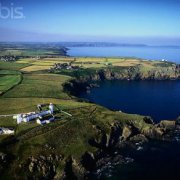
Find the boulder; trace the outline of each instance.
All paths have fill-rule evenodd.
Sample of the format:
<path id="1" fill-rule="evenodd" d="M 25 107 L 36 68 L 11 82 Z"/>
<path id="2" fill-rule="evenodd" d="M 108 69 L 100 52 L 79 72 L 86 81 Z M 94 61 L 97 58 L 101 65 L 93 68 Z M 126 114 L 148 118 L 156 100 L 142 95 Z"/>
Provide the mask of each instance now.
<path id="1" fill-rule="evenodd" d="M 0 153 L 0 161 L 5 161 L 7 155 L 1 152 Z"/>
<path id="2" fill-rule="evenodd" d="M 130 138 L 130 141 L 137 143 L 141 142 L 142 143 L 148 142 L 148 140 L 143 134 L 140 134 L 136 135 Z"/>
<path id="3" fill-rule="evenodd" d="M 123 140 L 126 140 L 131 136 L 132 132 L 131 127 L 127 126 L 126 125 L 123 129 L 122 136 Z"/>
<path id="4" fill-rule="evenodd" d="M 29 164 L 29 170 L 32 174 L 33 173 L 35 164 L 32 162 Z"/>
<path id="5" fill-rule="evenodd" d="M 95 168 L 96 162 L 95 158 L 93 153 L 87 152 L 82 156 L 82 158 L 81 162 L 83 166 L 86 170 L 91 171 Z"/>
<path id="6" fill-rule="evenodd" d="M 154 122 L 152 118 L 147 116 L 143 118 L 144 122 L 148 124 L 154 124 Z"/>
<path id="7" fill-rule="evenodd" d="M 145 136 L 151 139 L 162 139 L 162 138 L 165 133 L 164 129 L 162 128 L 156 127 L 152 127 L 150 128 L 144 129 L 142 132 Z"/>
<path id="8" fill-rule="evenodd" d="M 175 129 L 176 122 L 174 121 L 162 120 L 164 121 L 161 121 L 159 125 L 160 125 L 161 128 L 165 128 L 167 130 L 171 130 Z"/>
<path id="9" fill-rule="evenodd" d="M 180 125 L 180 115 L 176 120 L 176 125 Z"/>
<path id="10" fill-rule="evenodd" d="M 122 129 L 119 125 L 118 123 L 113 123 L 115 124 L 111 127 L 111 131 L 110 136 L 107 136 L 108 138 L 107 137 L 108 141 L 108 147 L 111 149 L 116 146 L 116 143 L 117 145 L 120 139 L 121 134 L 122 136 Z"/>

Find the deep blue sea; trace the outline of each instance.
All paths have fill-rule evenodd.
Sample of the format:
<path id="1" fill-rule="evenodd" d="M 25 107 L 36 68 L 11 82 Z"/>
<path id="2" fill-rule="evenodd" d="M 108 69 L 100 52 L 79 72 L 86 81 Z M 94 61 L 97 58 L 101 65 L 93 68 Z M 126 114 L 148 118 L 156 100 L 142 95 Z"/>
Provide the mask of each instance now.
<path id="1" fill-rule="evenodd" d="M 180 114 L 180 81 L 105 81 L 100 83 L 100 87 L 91 89 L 91 93 L 83 93 L 79 96 L 81 97 L 114 110 L 119 110 L 127 113 L 136 114 L 140 114 L 150 116 L 157 122 L 161 120 L 172 120 L 177 118 Z"/>
<path id="2" fill-rule="evenodd" d="M 121 46 L 119 47 L 69 47 L 68 55 L 73 56 L 81 56 L 100 57 L 132 57 L 143 58 L 151 60 L 160 60 L 164 59 L 170 61 L 178 63 L 180 63 L 180 47 L 175 47 L 171 46 L 167 47 L 145 46 L 141 47 L 136 46 L 130 47 L 125 47 Z"/>

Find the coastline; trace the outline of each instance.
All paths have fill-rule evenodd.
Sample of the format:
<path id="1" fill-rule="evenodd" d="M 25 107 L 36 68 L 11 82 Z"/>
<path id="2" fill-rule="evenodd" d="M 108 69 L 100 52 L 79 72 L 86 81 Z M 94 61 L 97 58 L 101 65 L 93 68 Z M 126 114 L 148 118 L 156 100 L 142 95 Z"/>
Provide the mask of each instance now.
<path id="1" fill-rule="evenodd" d="M 176 120 L 172 121 L 160 121 L 156 125 L 150 117 L 144 117 L 144 121 L 151 126 L 152 129 L 149 131 L 141 131 L 136 126 L 126 124 L 123 129 L 119 128 L 122 126 L 116 121 L 112 126 L 110 134 L 108 135 L 104 132 L 100 130 L 102 134 L 102 139 L 98 141 L 94 139 L 90 142 L 92 145 L 97 147 L 101 149 L 99 153 L 94 154 L 90 153 L 90 152 L 84 155 L 85 160 L 84 160 L 85 166 L 89 171 L 85 173 L 85 177 L 96 179 L 102 178 L 107 170 L 120 165 L 122 166 L 128 163 L 132 163 L 134 161 L 133 157 L 132 159 L 122 155 L 123 151 L 131 152 L 141 151 L 146 152 L 146 146 L 150 146 L 147 144 L 151 144 L 151 141 L 158 141 L 162 143 L 171 142 L 175 141 L 174 133 L 177 129 Z M 173 70 L 179 73 L 174 73 L 174 77 L 166 74 L 159 74 L 155 72 L 149 74 L 149 76 L 145 76 L 139 74 L 138 68 L 134 68 L 130 70 L 131 74 L 129 74 L 129 69 L 127 74 L 122 74 L 119 76 L 118 72 L 114 72 L 107 70 L 101 70 L 84 77 L 75 78 L 71 80 L 64 84 L 64 91 L 69 93 L 72 95 L 77 96 L 83 91 L 90 91 L 94 87 L 98 87 L 98 82 L 105 81 L 121 80 L 132 81 L 140 81 L 147 80 L 151 81 L 180 80 L 180 68 L 178 64 Z M 90 165 L 86 164 L 85 162 L 87 159 L 91 162 Z M 73 159 L 71 159 L 73 165 Z M 111 174 L 107 175 L 111 177 Z"/>
<path id="2" fill-rule="evenodd" d="M 180 65 L 176 65 L 172 67 L 166 69 L 165 71 L 161 70 L 155 70 L 149 71 L 142 73 L 141 70 L 141 66 L 136 65 L 138 66 L 133 67 L 121 68 L 111 68 L 111 67 L 104 69 L 89 71 L 88 75 L 82 75 L 78 76 L 69 81 L 64 84 L 64 90 L 69 93 L 73 95 L 77 95 L 83 91 L 87 91 L 91 89 L 93 87 L 97 87 L 97 82 L 106 81 L 120 80 L 135 81 L 139 81 L 148 80 L 152 81 L 157 80 L 155 81 L 174 80 L 180 80 Z"/>

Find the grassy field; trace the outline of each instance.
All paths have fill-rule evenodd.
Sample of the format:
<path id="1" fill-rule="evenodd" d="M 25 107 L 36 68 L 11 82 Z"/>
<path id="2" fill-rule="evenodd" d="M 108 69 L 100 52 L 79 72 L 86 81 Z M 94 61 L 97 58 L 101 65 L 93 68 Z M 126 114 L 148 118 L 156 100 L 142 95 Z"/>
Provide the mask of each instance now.
<path id="1" fill-rule="evenodd" d="M 33 57 L 40 56 L 44 56 L 51 55 L 49 56 L 58 55 L 65 55 L 66 51 L 65 52 L 64 48 L 60 47 L 56 48 L 48 47 L 48 45 L 43 45 L 39 46 L 33 45 L 31 47 L 30 43 L 29 45 L 25 44 L 27 45 L 21 45 L 21 47 L 13 48 L 9 47 L 0 49 L 0 56 L 28 56 Z"/>
<path id="2" fill-rule="evenodd" d="M 150 68 L 150 69 L 158 67 L 163 67 L 165 63 L 167 67 L 168 66 L 172 64 L 171 63 L 167 63 L 160 61 L 150 61 L 138 59 L 126 58 L 94 58 L 90 57 L 84 58 L 80 57 L 78 58 L 67 57 L 63 57 L 59 58 L 45 58 L 38 60 L 36 60 L 32 58 L 21 59 L 16 62 L 17 69 L 19 65 L 20 70 L 26 73 L 42 71 L 43 70 L 47 70 L 51 67 L 56 63 L 67 63 L 72 62 L 73 65 L 77 65 L 82 67 L 83 68 L 87 69 L 88 68 L 103 68 L 108 66 L 109 65 L 119 67 L 130 67 L 140 65 L 144 66 L 144 68 Z M 0 66 L 1 68 L 1 64 Z"/>
<path id="3" fill-rule="evenodd" d="M 0 79 L 0 94 L 2 91 L 2 93 L 8 90 L 13 87 L 19 83 L 20 83 L 21 79 L 21 76 L 19 75 L 3 75 L 5 76 L 1 76 Z"/>
<path id="4" fill-rule="evenodd" d="M 26 73 L 42 71 L 43 70 L 47 70 L 51 67 L 56 63 L 68 63 L 72 61 L 74 59 L 72 58 L 67 58 L 63 57 L 61 58 L 45 58 L 40 60 L 36 60 L 32 58 L 22 59 L 18 61 L 17 60 L 17 64 L 29 64 L 29 66 L 26 66 L 20 70 Z"/>
<path id="5" fill-rule="evenodd" d="M 20 75 L 22 74 L 18 71 L 12 70 L 0 70 L 0 75 Z"/>
<path id="6" fill-rule="evenodd" d="M 0 70 L 0 94 L 1 94 L 9 90 L 20 83 L 22 79 L 22 77 L 21 73 L 17 71 L 5 70 Z"/>
<path id="7" fill-rule="evenodd" d="M 23 63 L 19 63 L 5 62 L 0 61 L 0 70 L 19 70 L 25 67 L 29 66 L 29 64 Z"/>
<path id="8" fill-rule="evenodd" d="M 47 74 L 48 73 L 43 74 L 39 74 L 33 73 L 35 71 L 37 62 L 29 59 L 26 59 L 21 62 L 15 62 L 11 63 L 5 62 L 0 62 L 0 94 L 4 93 L 0 97 L 0 115 L 5 114 L 10 114 L 28 112 L 36 110 L 36 105 L 39 103 L 49 103 L 51 102 L 57 104 L 68 104 L 69 101 L 65 101 L 61 99 L 71 99 L 67 94 L 63 92 L 62 84 L 71 77 L 61 75 Z M 16 122 L 10 116 L 5 118 L 0 118 L 0 127 L 3 126 L 7 127 L 10 126 L 15 126 Z M 25 67 L 29 67 L 33 66 L 29 63 L 35 63 L 32 69 L 32 73 L 31 70 L 27 75 L 22 69 Z M 74 103 L 75 107 L 78 103 Z"/>
<path id="9" fill-rule="evenodd" d="M 63 89 L 62 84 L 70 78 L 62 75 L 46 74 L 24 74 L 22 83 L 20 84 L 10 91 L 4 94 L 3 97 L 15 97 L 13 98 L 20 97 L 32 97 L 49 98 L 51 97 L 64 99 L 68 99 L 68 95 L 63 92 L 62 93 Z"/>
<path id="10" fill-rule="evenodd" d="M 0 101 L 0 106 L 1 112 L 0 110 L 0 115 L 6 114 L 6 115 L 31 112 L 37 111 L 37 104 L 52 103 L 58 105 L 61 109 L 66 110 L 87 106 L 90 104 L 85 103 L 81 103 L 71 100 L 64 100 L 52 98 L 1 98 Z M 0 120 L 0 127 L 4 126 L 5 127 L 12 126 L 16 126 L 16 121 L 12 119 L 12 116 L 8 117 L 1 117 Z"/>
<path id="11" fill-rule="evenodd" d="M 50 103 L 61 104 L 62 107 L 77 107 L 85 104 L 72 101 L 70 96 L 63 91 L 63 84 L 72 78 L 69 76 L 55 74 L 51 74 L 46 72 L 42 72 L 41 70 L 49 69 L 51 67 L 56 63 L 72 62 L 72 61 L 76 64 L 83 64 L 83 68 L 81 71 L 88 73 L 88 69 L 94 69 L 107 66 L 104 64 L 108 62 L 112 63 L 112 66 L 117 66 L 121 64 L 123 66 L 129 65 L 130 67 L 133 63 L 135 65 L 142 62 L 141 60 L 137 60 L 118 58 L 113 58 L 109 59 L 105 58 L 76 58 L 63 57 L 59 58 L 46 58 L 41 60 L 37 60 L 30 58 L 22 59 L 16 62 L 12 63 L 4 62 L 0 62 L 0 92 L 4 92 L 3 93 L 0 98 L 0 114 L 10 114 L 23 112 L 27 112 L 36 110 L 36 105 L 40 103 Z M 14 126 L 15 124 L 11 117 L 6 117 L 8 118 L 0 119 L 0 126 Z M 152 66 L 152 63 L 149 65 L 147 61 L 143 61 L 143 66 Z M 95 64 L 99 62 L 101 64 Z M 71 75 L 74 76 L 74 74 Z"/>

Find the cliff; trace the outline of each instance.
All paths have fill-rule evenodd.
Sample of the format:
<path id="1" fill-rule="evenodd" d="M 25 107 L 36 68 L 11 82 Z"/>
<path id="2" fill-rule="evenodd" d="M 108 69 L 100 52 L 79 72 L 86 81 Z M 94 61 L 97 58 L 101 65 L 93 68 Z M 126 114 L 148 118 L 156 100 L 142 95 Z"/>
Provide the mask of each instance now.
<path id="1" fill-rule="evenodd" d="M 156 65 L 156 67 L 150 69 L 146 69 L 141 65 L 139 65 L 131 67 L 110 67 L 102 69 L 94 70 L 86 70 L 89 72 L 85 74 L 83 73 L 79 74 L 73 79 L 68 82 L 65 83 L 64 86 L 65 91 L 69 91 L 72 94 L 77 95 L 81 92 L 87 90 L 95 85 L 94 82 L 102 81 L 107 80 L 179 80 L 180 78 L 180 65 L 177 65 L 173 64 L 169 66 L 162 66 L 162 63 L 160 66 Z"/>

